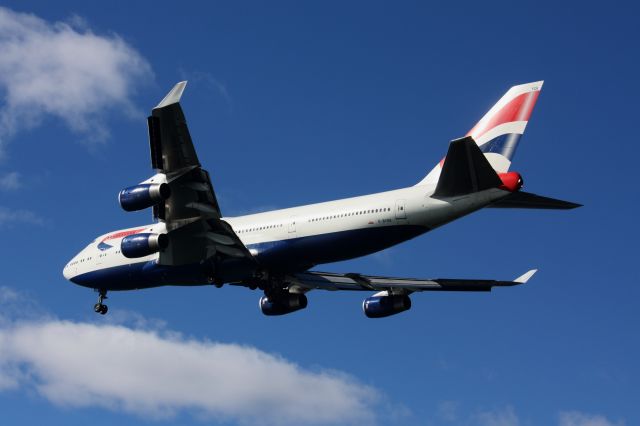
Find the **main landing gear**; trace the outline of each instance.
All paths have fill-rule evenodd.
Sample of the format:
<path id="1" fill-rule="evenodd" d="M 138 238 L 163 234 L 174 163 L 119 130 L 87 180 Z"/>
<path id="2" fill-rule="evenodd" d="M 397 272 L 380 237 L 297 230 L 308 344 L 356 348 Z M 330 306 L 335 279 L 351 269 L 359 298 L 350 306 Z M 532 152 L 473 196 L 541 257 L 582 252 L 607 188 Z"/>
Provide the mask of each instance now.
<path id="1" fill-rule="evenodd" d="M 104 315 L 108 312 L 108 306 L 102 303 L 104 299 L 108 298 L 107 297 L 106 294 L 106 290 L 100 289 L 99 291 L 98 289 L 99 295 L 98 301 L 99 302 L 94 305 L 94 311 L 99 314 Z"/>

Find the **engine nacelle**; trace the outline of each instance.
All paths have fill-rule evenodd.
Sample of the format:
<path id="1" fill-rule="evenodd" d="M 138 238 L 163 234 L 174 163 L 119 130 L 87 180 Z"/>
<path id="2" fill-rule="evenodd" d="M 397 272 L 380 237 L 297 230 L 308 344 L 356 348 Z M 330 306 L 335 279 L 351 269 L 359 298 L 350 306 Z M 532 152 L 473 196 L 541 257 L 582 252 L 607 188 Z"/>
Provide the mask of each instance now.
<path id="1" fill-rule="evenodd" d="M 288 293 L 274 297 L 263 296 L 259 302 L 259 306 L 263 314 L 269 316 L 283 315 L 303 309 L 307 307 L 307 299 L 304 294 Z"/>
<path id="2" fill-rule="evenodd" d="M 126 211 L 135 211 L 145 209 L 155 205 L 165 200 L 170 197 L 171 193 L 169 185 L 165 183 L 160 184 L 140 184 L 123 189 L 118 196 L 119 202 L 122 208 Z"/>
<path id="3" fill-rule="evenodd" d="M 147 256 L 158 252 L 164 249 L 168 246 L 169 240 L 166 234 L 141 233 L 124 237 L 121 242 L 121 251 L 124 256 L 128 258 L 137 258 Z"/>
<path id="4" fill-rule="evenodd" d="M 518 191 L 523 185 L 523 180 L 520 174 L 516 172 L 508 172 L 504 173 L 500 173 L 499 176 L 503 184 L 499 188 L 507 191 L 512 192 Z"/>
<path id="5" fill-rule="evenodd" d="M 411 299 L 406 295 L 390 295 L 388 296 L 373 296 L 368 298 L 363 301 L 363 310 L 366 316 L 370 318 L 380 318 L 394 315 L 407 310 L 411 309 Z"/>

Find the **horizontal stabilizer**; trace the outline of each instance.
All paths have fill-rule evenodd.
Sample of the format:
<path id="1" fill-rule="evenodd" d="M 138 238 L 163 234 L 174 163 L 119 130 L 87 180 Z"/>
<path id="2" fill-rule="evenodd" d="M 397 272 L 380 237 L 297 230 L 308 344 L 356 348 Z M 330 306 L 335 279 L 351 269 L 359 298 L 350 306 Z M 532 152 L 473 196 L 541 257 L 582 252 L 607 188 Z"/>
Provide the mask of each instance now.
<path id="1" fill-rule="evenodd" d="M 514 192 L 489 206 L 495 208 L 514 208 L 537 209 L 572 209 L 583 206 L 580 204 L 551 198 L 520 191 L 518 192 Z"/>
<path id="2" fill-rule="evenodd" d="M 468 194 L 500 186 L 503 183 L 471 136 L 451 141 L 434 194 L 435 197 L 450 197 Z"/>

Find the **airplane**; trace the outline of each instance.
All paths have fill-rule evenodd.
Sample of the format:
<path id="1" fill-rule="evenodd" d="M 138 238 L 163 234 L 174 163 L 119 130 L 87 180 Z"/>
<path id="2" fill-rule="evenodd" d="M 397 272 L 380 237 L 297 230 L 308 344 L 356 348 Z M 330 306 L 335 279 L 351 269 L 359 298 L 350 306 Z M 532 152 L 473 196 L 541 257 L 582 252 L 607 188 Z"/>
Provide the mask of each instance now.
<path id="1" fill-rule="evenodd" d="M 208 173 L 201 165 L 192 142 L 180 101 L 187 81 L 176 84 L 147 118 L 151 163 L 156 174 L 142 182 L 119 191 L 119 204 L 127 212 L 152 208 L 153 224 L 109 232 L 98 237 L 68 262 L 63 271 L 64 278 L 78 285 L 94 289 L 99 295 L 94 311 L 103 315 L 107 313 L 107 292 L 150 288 L 168 285 L 185 286 L 230 284 L 263 290 L 264 294 L 259 301 L 260 310 L 267 316 L 288 314 L 308 307 L 307 293 L 312 290 L 350 290 L 375 292 L 363 300 L 362 309 L 368 318 L 388 317 L 411 309 L 411 293 L 425 291 L 489 291 L 494 287 L 513 286 L 526 283 L 538 270 L 532 269 L 512 281 L 484 279 L 422 279 L 366 275 L 359 273 L 334 273 L 311 270 L 318 265 L 366 256 L 404 242 L 483 208 L 573 209 L 582 205 L 521 191 L 523 180 L 519 173 L 509 170 L 513 156 L 538 98 L 543 80 L 511 87 L 465 136 L 450 142 L 446 155 L 418 184 L 397 190 L 236 217 L 223 217 Z"/>

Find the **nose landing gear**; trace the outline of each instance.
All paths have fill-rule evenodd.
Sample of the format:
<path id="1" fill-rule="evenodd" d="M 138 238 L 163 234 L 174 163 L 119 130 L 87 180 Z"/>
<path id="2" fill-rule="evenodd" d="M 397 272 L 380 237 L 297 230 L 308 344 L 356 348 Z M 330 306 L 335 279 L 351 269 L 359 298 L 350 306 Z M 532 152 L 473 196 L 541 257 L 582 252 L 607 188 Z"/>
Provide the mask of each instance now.
<path id="1" fill-rule="evenodd" d="M 107 299 L 106 292 L 106 290 L 100 289 L 99 291 L 98 289 L 99 295 L 98 301 L 99 302 L 94 305 L 94 311 L 99 314 L 104 315 L 108 312 L 108 306 L 102 303 L 104 299 Z"/>

